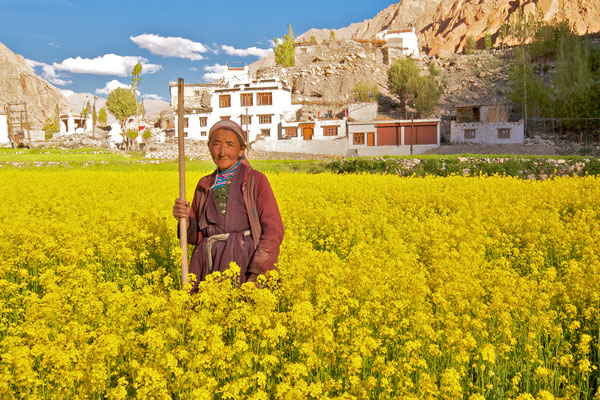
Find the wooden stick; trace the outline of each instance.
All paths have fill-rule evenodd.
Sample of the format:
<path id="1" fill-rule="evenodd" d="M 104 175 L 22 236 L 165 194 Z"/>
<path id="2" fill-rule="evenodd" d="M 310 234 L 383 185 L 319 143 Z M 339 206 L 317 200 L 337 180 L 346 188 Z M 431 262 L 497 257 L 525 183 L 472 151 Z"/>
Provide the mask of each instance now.
<path id="1" fill-rule="evenodd" d="M 177 126 L 178 146 L 179 174 L 179 198 L 184 201 L 186 200 L 185 177 L 185 163 L 184 140 L 184 82 L 182 78 L 178 78 L 178 122 Z M 187 218 L 180 218 L 179 229 L 182 254 L 182 263 L 181 267 L 182 279 L 182 285 L 185 287 L 188 283 L 188 273 L 187 230 Z"/>

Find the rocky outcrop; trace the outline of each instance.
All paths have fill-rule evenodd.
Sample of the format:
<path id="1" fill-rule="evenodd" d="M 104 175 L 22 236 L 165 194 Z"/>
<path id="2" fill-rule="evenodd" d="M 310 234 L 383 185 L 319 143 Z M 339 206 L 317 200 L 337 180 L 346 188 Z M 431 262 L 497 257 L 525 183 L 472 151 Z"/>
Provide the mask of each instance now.
<path id="1" fill-rule="evenodd" d="M 15 54 L 0 42 L 0 109 L 3 109 L 7 102 L 25 102 L 27 109 L 28 118 L 31 129 L 37 130 L 42 129 L 45 119 L 52 116 L 57 103 L 61 112 L 67 112 L 70 108 L 68 101 L 62 93 L 56 88 L 35 74 L 22 56 Z"/>
<path id="2" fill-rule="evenodd" d="M 373 41 L 377 33 L 387 28 L 404 28 L 415 27 L 421 48 L 429 55 L 446 58 L 455 53 L 461 52 L 468 36 L 472 36 L 481 47 L 485 36 L 488 32 L 492 37 L 494 45 L 499 45 L 502 39 L 499 34 L 500 28 L 521 6 L 526 13 L 537 12 L 544 21 L 567 20 L 580 35 L 600 32 L 600 3 L 596 0 L 405 0 L 390 6 L 382 11 L 373 18 L 335 31 L 335 39 L 351 39 L 363 41 Z M 312 29 L 298 37 L 300 41 L 314 36 L 319 43 L 330 38 L 330 31 L 325 29 Z"/>

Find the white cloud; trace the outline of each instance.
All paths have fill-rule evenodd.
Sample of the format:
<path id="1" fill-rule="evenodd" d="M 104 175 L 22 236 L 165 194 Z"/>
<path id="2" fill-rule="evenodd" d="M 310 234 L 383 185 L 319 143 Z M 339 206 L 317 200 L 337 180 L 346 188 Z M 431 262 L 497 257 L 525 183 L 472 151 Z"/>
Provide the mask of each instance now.
<path id="1" fill-rule="evenodd" d="M 199 70 L 195 67 L 193 67 L 189 69 L 192 70 L 190 71 L 196 72 Z"/>
<path id="2" fill-rule="evenodd" d="M 214 65 L 208 65 L 204 67 L 204 70 L 209 72 L 205 74 L 203 76 L 206 81 L 213 81 L 223 77 L 228 68 L 227 65 L 216 64 Z"/>
<path id="3" fill-rule="evenodd" d="M 62 94 L 66 97 L 69 97 L 75 94 L 75 92 L 71 90 L 67 89 L 63 89 L 62 91 L 61 89 Z"/>
<path id="4" fill-rule="evenodd" d="M 72 83 L 72 80 L 67 80 L 61 79 L 61 74 L 57 72 L 55 68 L 51 65 L 45 63 L 32 60 L 26 59 L 27 64 L 31 67 L 35 73 L 36 68 L 41 67 L 42 69 L 42 75 L 41 73 L 42 78 L 55 85 L 64 86 Z"/>
<path id="5" fill-rule="evenodd" d="M 59 63 L 55 63 L 51 66 L 58 70 L 68 71 L 74 73 L 83 73 L 99 75 L 105 75 L 128 76 L 139 61 L 142 65 L 142 74 L 154 73 L 162 69 L 162 66 L 154 64 L 149 64 L 146 58 L 135 56 L 121 56 L 113 54 L 106 54 L 93 59 L 77 57 L 75 58 L 68 58 Z"/>
<path id="6" fill-rule="evenodd" d="M 223 45 L 222 44 L 221 48 L 225 53 L 229 55 L 245 57 L 246 56 L 256 56 L 262 58 L 268 55 L 272 52 L 272 49 L 261 49 L 256 47 L 252 47 L 245 49 L 237 49 L 231 46 Z"/>
<path id="7" fill-rule="evenodd" d="M 146 94 L 142 95 L 143 100 L 144 99 L 151 100 L 162 100 L 164 101 L 163 97 L 160 96 L 155 94 Z"/>
<path id="8" fill-rule="evenodd" d="M 211 50 L 201 43 L 180 37 L 164 37 L 154 34 L 143 34 L 136 36 L 130 36 L 130 39 L 141 48 L 149 50 L 153 54 L 168 57 L 186 58 L 193 61 L 198 60 L 202 60 L 204 57 L 200 54 Z"/>
<path id="9" fill-rule="evenodd" d="M 131 87 L 116 80 L 112 80 L 112 81 L 106 83 L 106 85 L 104 88 L 95 90 L 95 93 L 100 94 L 104 94 L 108 95 L 109 93 L 115 89 L 120 88 L 125 88 L 129 89 Z"/>

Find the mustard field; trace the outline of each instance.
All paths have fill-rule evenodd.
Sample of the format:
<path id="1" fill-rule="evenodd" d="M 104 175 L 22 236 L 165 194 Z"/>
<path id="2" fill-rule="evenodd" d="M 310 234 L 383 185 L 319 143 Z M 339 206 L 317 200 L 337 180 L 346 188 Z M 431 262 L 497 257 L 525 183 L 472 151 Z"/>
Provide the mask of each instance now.
<path id="1" fill-rule="evenodd" d="M 0 399 L 555 399 L 600 399 L 600 338 L 600 178 L 589 177 L 529 181 L 503 177 L 401 178 L 397 176 L 269 173 L 286 229 L 278 273 L 262 282 L 263 289 L 236 285 L 236 268 L 200 284 L 200 294 L 191 297 L 180 286 L 180 252 L 171 210 L 178 188 L 176 171 L 144 169 L 125 170 L 0 170 Z M 187 184 L 189 200 L 201 172 L 191 172 Z"/>

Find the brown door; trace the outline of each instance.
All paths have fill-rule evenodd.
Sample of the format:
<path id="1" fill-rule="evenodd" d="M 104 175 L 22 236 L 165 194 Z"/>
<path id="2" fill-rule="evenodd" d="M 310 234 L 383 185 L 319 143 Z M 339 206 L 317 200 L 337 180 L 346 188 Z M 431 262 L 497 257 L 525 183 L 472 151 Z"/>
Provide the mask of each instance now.
<path id="1" fill-rule="evenodd" d="M 313 129 L 309 127 L 305 127 L 304 129 L 303 127 L 303 134 L 304 140 L 311 140 L 312 138 L 313 133 Z"/>
<path id="2" fill-rule="evenodd" d="M 374 136 L 375 136 L 374 132 L 368 132 L 367 135 L 367 145 L 370 146 L 374 146 Z"/>

